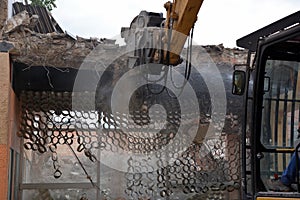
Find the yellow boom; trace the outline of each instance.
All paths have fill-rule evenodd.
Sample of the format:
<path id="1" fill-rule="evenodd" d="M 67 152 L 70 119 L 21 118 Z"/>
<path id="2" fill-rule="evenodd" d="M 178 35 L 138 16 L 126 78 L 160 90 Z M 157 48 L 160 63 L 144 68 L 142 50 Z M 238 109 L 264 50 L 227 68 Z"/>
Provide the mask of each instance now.
<path id="1" fill-rule="evenodd" d="M 164 48 L 170 50 L 169 60 L 168 61 L 166 56 L 167 52 L 165 52 L 164 61 L 165 63 L 169 63 L 171 65 L 177 65 L 180 61 L 180 54 L 183 48 L 187 38 L 197 19 L 197 15 L 204 0 L 174 0 L 173 3 L 169 2 L 165 3 L 164 7 L 165 6 L 167 13 L 165 28 L 169 29 L 167 36 L 166 34 L 165 44 L 168 45 L 169 43 L 169 48 Z M 172 31 L 171 34 L 169 31 Z"/>

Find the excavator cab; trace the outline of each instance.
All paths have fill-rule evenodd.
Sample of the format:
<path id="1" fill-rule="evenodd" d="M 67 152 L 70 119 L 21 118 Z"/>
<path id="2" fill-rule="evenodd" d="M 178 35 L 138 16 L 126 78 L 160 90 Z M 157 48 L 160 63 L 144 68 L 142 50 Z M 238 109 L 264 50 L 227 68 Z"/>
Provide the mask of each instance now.
<path id="1" fill-rule="evenodd" d="M 300 11 L 299 11 L 252 33 L 238 40 L 237 45 L 249 50 L 248 59 L 246 66 L 237 66 L 233 76 L 233 84 L 232 93 L 239 95 L 244 94 L 245 104 L 245 118 L 243 130 L 243 168 L 242 172 L 243 180 L 243 199 L 255 199 L 259 200 L 276 199 L 300 199 L 299 167 L 300 135 L 300 59 Z M 281 180 L 286 169 L 295 176 L 289 178 L 291 179 L 288 187 L 282 187 Z"/>

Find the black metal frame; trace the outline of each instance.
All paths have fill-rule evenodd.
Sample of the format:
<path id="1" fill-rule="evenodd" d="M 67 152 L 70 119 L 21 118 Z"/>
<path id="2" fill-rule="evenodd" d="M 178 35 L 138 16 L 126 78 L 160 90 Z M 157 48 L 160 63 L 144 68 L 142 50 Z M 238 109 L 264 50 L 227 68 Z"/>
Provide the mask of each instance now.
<path id="1" fill-rule="evenodd" d="M 262 116 L 263 104 L 262 106 L 263 98 L 262 100 L 264 91 L 262 87 L 264 78 L 264 68 L 266 60 L 265 53 L 269 47 L 277 44 L 300 33 L 300 25 L 286 32 L 283 32 L 275 36 L 266 39 L 261 41 L 258 48 L 258 54 L 256 78 L 257 78 L 255 82 L 254 101 L 253 112 L 255 113 L 253 117 L 256 121 L 253 120 L 253 125 L 252 123 L 253 131 L 253 140 L 252 159 L 253 163 L 251 167 L 252 168 L 252 172 L 253 190 L 256 195 L 266 189 L 261 185 L 260 172 L 260 161 L 257 155 L 263 152 L 284 153 L 290 153 L 290 150 L 265 149 L 262 145 L 260 140 L 260 136 Z M 292 197 L 300 197 L 300 194 L 294 193 Z M 272 196 L 281 195 L 280 193 L 276 193 Z M 277 108 L 278 106 L 278 97 L 277 99 Z M 271 193 L 265 193 L 266 194 L 271 195 Z"/>
<path id="2" fill-rule="evenodd" d="M 262 112 L 262 99 L 264 91 L 261 86 L 264 78 L 263 60 L 263 55 L 266 48 L 282 41 L 300 32 L 300 11 L 295 13 L 273 23 L 237 40 L 237 46 L 245 48 L 249 50 L 247 62 L 248 67 L 247 72 L 247 81 L 249 81 L 252 69 L 256 68 L 256 73 L 254 83 L 254 94 L 253 98 L 249 96 L 249 84 L 246 88 L 245 103 L 245 114 L 244 119 L 242 148 L 243 164 L 242 176 L 243 178 L 243 199 L 250 198 L 254 199 L 260 191 L 264 190 L 260 177 L 260 162 L 258 156 L 263 151 L 269 152 L 260 144 L 260 132 Z M 246 131 L 248 103 L 253 100 L 251 130 L 251 146 L 247 146 L 246 141 Z M 251 149 L 251 172 L 247 171 L 246 160 L 246 154 L 248 149 Z M 256 52 L 254 63 L 257 65 L 251 69 L 250 65 L 250 57 L 252 52 Z M 247 176 L 251 175 L 251 180 L 252 194 L 250 194 L 247 185 Z M 270 196 L 270 193 L 261 193 L 260 196 Z M 292 195 L 300 197 L 298 193 Z M 298 184 L 298 191 L 300 191 L 300 187 Z M 276 152 L 275 148 L 272 152 Z M 291 196 L 289 194 L 285 197 Z M 282 152 L 280 149 L 278 152 Z"/>
<path id="3" fill-rule="evenodd" d="M 270 36 L 270 35 L 283 30 L 294 25 L 298 23 L 300 23 L 300 11 L 299 11 L 268 25 L 260 29 L 241 38 L 237 40 L 237 46 L 242 47 L 249 50 L 253 52 L 255 52 L 258 46 L 258 42 L 260 38 L 262 38 Z"/>
<path id="4" fill-rule="evenodd" d="M 243 124 L 246 126 L 242 126 L 242 133 L 243 131 L 242 138 L 242 176 L 243 184 L 242 182 L 243 188 L 242 195 L 243 199 L 246 199 L 248 195 L 247 179 L 247 175 L 250 173 L 247 170 L 247 159 L 246 161 L 247 153 L 247 149 L 249 149 L 249 146 L 247 146 L 247 139 L 246 132 L 247 127 L 246 127 L 248 115 L 248 101 L 253 99 L 251 98 L 249 98 L 249 85 L 250 75 L 251 55 L 251 51 L 248 51 L 247 61 L 246 66 L 247 66 L 246 71 L 246 84 L 245 89 L 246 94 L 244 98 L 244 102 L 247 102 L 244 104 L 245 108 L 245 117 L 244 115 Z"/>

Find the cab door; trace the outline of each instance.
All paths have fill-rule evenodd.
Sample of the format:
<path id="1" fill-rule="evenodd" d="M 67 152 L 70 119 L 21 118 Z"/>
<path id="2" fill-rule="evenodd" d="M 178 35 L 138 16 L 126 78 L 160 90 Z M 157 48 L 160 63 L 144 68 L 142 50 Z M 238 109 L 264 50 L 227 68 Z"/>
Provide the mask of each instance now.
<path id="1" fill-rule="evenodd" d="M 258 199 L 271 199 L 300 198 L 299 187 L 299 173 L 295 178 L 293 191 L 284 193 L 273 190 L 270 180 L 279 179 L 291 160 L 291 157 L 298 143 L 297 142 L 300 137 L 299 133 L 300 121 L 300 49 L 300 29 L 296 27 L 288 32 L 269 38 L 262 42 L 259 48 L 259 54 L 256 69 L 256 79 L 254 82 L 254 88 L 253 117 L 252 122 L 253 134 L 251 137 L 251 159 L 252 187 L 254 196 Z"/>

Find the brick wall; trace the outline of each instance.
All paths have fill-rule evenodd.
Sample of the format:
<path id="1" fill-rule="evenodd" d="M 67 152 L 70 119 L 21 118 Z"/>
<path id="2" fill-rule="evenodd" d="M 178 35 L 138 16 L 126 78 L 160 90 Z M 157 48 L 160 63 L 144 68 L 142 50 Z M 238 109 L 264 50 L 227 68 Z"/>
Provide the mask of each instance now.
<path id="1" fill-rule="evenodd" d="M 0 145 L 0 173 L 2 177 L 0 179 L 0 199 L 7 199 L 8 189 L 8 150 L 7 145 L 1 144 Z"/>
<path id="2" fill-rule="evenodd" d="M 0 85 L 1 87 L 0 104 L 0 144 L 6 144 L 8 143 L 9 115 L 9 99 L 10 79 L 9 58 L 9 57 L 8 53 L 0 53 Z"/>
<path id="3" fill-rule="evenodd" d="M 8 189 L 8 184 L 9 152 L 9 140 L 8 136 L 10 131 L 9 119 L 10 113 L 9 115 L 10 107 L 9 103 L 10 95 L 10 71 L 9 54 L 7 53 L 0 53 L 0 85 L 1 89 L 0 102 L 0 172 L 1 176 L 0 181 L 0 199 L 2 200 L 7 199 Z"/>
<path id="4" fill-rule="evenodd" d="M 8 16 L 8 0 L 0 0 L 0 30 L 2 29 L 3 25 L 5 22 Z"/>

